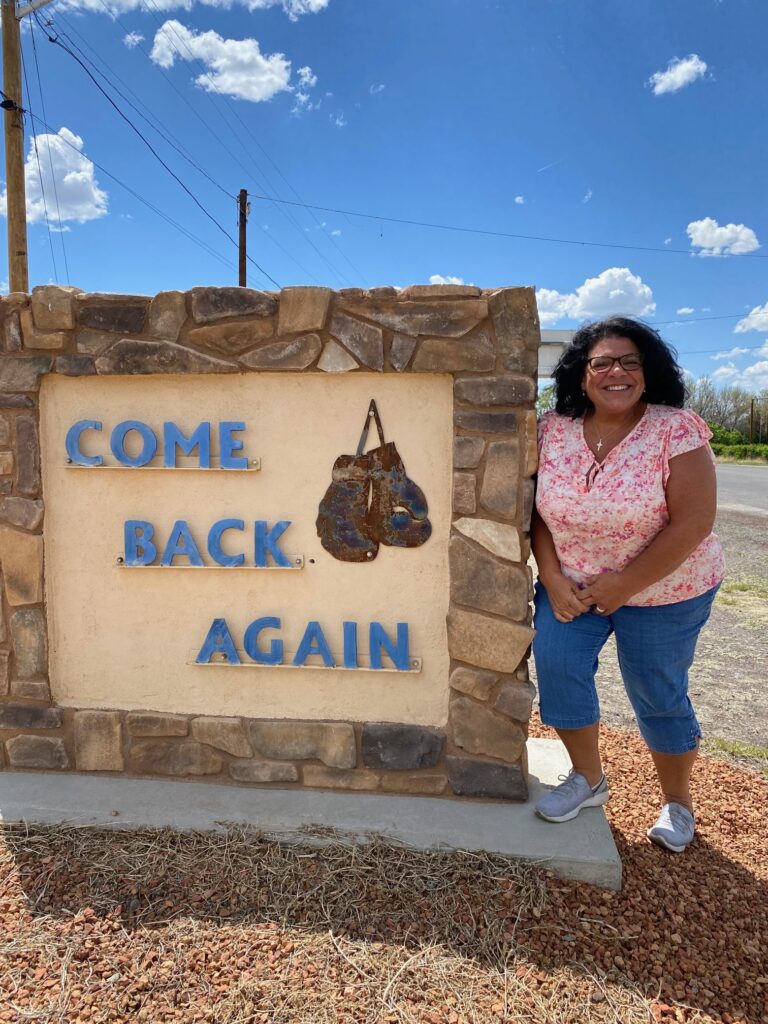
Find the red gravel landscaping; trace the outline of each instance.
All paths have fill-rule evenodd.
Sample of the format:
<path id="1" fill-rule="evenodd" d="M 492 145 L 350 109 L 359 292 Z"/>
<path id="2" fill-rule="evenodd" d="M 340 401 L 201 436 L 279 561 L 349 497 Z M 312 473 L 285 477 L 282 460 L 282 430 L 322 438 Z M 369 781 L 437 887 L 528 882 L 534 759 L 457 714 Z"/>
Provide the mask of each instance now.
<path id="1" fill-rule="evenodd" d="M 327 848 L 283 846 L 252 832 L 193 833 L 6 826 L 0 836 L 0 1020 L 57 1022 L 212 1021 L 223 1024 L 293 1022 L 563 1022 L 768 1022 L 768 781 L 758 773 L 714 758 L 701 758 L 695 773 L 698 837 L 683 856 L 650 846 L 644 833 L 658 811 L 651 764 L 635 735 L 605 728 L 601 740 L 613 795 L 606 809 L 624 865 L 624 891 L 615 893 L 557 879 L 545 870 L 491 856 L 410 851 L 377 841 L 351 850 L 330 834 Z M 533 721 L 531 733 L 550 735 Z"/>

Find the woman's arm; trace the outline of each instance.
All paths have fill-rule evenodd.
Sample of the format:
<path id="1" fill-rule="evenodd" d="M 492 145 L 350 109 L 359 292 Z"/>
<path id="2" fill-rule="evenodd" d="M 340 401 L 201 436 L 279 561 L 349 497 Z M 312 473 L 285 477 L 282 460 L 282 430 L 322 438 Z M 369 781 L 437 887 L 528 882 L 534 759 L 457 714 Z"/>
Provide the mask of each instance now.
<path id="1" fill-rule="evenodd" d="M 562 622 L 569 622 L 588 610 L 592 602 L 582 600 L 582 593 L 574 583 L 562 573 L 552 536 L 548 528 L 535 509 L 532 524 L 532 547 L 538 570 L 538 575 L 546 590 L 556 618 Z"/>
<path id="2" fill-rule="evenodd" d="M 670 459 L 666 493 L 670 522 L 638 556 L 621 571 L 602 574 L 588 579 L 583 595 L 608 615 L 626 603 L 629 598 L 657 582 L 678 568 L 712 531 L 716 512 L 716 480 L 715 469 L 706 447 L 700 447 Z"/>

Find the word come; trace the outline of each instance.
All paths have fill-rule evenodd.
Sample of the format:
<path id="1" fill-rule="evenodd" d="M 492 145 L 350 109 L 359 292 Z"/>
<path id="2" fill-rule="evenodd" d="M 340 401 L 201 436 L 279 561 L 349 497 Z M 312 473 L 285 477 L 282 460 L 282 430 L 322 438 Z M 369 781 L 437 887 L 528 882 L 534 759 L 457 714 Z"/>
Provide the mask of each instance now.
<path id="1" fill-rule="evenodd" d="M 286 661 L 283 639 L 274 636 L 266 642 L 262 642 L 262 635 L 266 630 L 281 630 L 281 618 L 274 616 L 265 616 L 253 620 L 246 629 L 243 638 L 243 648 L 248 658 L 256 664 L 271 666 L 289 664 L 294 667 L 316 667 L 354 669 L 359 668 L 358 643 L 358 623 L 345 621 L 342 625 L 343 639 L 343 664 L 338 666 L 319 621 L 309 621 L 295 654 L 290 660 Z M 410 667 L 408 623 L 396 623 L 396 640 L 390 639 L 381 623 L 373 622 L 369 626 L 369 647 L 370 669 L 383 670 L 383 653 L 387 654 L 397 671 L 408 671 Z M 196 660 L 196 664 L 207 664 L 218 655 L 228 664 L 239 665 L 243 663 L 226 620 L 222 618 L 214 619 Z M 306 665 L 312 657 L 320 659 L 321 665 Z"/>
<path id="2" fill-rule="evenodd" d="M 125 420 L 113 428 L 110 438 L 110 449 L 114 457 L 120 464 L 135 468 L 146 466 L 157 454 L 158 438 L 150 426 L 138 420 Z M 175 469 L 179 450 L 189 456 L 197 449 L 198 467 L 205 469 L 211 468 L 211 422 L 201 422 L 188 437 L 174 422 L 165 422 L 162 429 L 163 447 L 163 468 Z M 228 421 L 218 423 L 219 461 L 220 468 L 240 470 L 248 468 L 248 458 L 234 454 L 244 449 L 243 439 L 233 436 L 247 429 L 244 422 Z M 66 434 L 65 445 L 68 458 L 78 466 L 99 466 L 103 464 L 103 455 L 88 455 L 82 451 L 81 442 L 85 431 L 102 431 L 102 422 L 95 420 L 81 420 L 72 425 Z M 139 450 L 132 454 L 128 449 L 138 441 Z"/>
<path id="3" fill-rule="evenodd" d="M 127 520 L 124 524 L 124 564 L 130 566 L 147 566 L 156 564 L 159 544 L 155 539 L 155 529 L 152 523 L 140 520 Z M 293 564 L 280 548 L 278 542 L 292 521 L 279 521 L 271 527 L 267 521 L 256 520 L 253 524 L 253 566 L 260 568 L 268 568 L 270 557 L 274 565 L 291 569 Z M 204 565 L 199 546 L 192 533 L 186 520 L 177 520 L 172 527 L 169 537 L 163 548 L 159 564 L 163 566 L 173 566 L 176 558 L 188 560 L 184 564 L 199 567 Z M 245 532 L 245 520 L 231 518 L 216 521 L 208 531 L 206 549 L 215 564 L 226 567 L 235 567 L 245 564 L 245 554 L 241 552 L 229 554 L 224 551 L 222 544 L 224 534 L 228 531 Z"/>

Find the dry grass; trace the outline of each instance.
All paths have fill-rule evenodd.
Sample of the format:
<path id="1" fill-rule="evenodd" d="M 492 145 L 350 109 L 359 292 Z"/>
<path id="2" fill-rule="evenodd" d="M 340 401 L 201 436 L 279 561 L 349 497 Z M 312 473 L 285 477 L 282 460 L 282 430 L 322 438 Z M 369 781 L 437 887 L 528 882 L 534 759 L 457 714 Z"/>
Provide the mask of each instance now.
<path id="1" fill-rule="evenodd" d="M 647 997 L 634 985 L 607 979 L 606 972 L 575 963 L 553 973 L 531 961 L 520 921 L 541 921 L 547 908 L 546 877 L 532 866 L 485 854 L 418 852 L 375 839 L 359 847 L 329 830 L 322 849 L 281 844 L 249 830 L 181 834 L 167 830 L 108 831 L 86 827 L 16 827 L 4 829 L 2 910 L 5 932 L 0 942 L 0 988 L 5 994 L 0 1019 L 18 1021 L 128 1021 L 213 1020 L 220 1024 L 255 1022 L 432 1022 L 539 1021 L 566 1022 L 653 1021 Z M 707 1019 L 697 1011 L 685 1020 Z"/>
<path id="2" fill-rule="evenodd" d="M 643 1022 L 768 1022 L 768 832 L 764 818 L 768 786 L 758 775 L 706 757 L 697 768 L 698 840 L 682 858 L 650 846 L 643 835 L 656 805 L 649 759 L 636 737 L 606 728 L 602 739 L 613 795 L 607 809 L 624 865 L 625 887 L 619 894 L 560 879 L 533 865 L 484 854 L 416 851 L 376 839 L 359 846 L 329 829 L 320 848 L 281 843 L 254 831 L 233 828 L 211 833 L 57 827 L 5 827 L 0 833 L 0 1021 L 52 1024 L 214 1021 L 218 1024 L 493 1024 L 639 1024 Z"/>

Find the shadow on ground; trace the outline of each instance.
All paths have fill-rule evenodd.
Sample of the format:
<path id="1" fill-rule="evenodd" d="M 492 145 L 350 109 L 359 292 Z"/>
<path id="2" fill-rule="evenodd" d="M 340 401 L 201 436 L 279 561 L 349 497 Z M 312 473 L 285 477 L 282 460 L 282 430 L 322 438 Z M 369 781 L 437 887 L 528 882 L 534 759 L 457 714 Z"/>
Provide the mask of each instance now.
<path id="1" fill-rule="evenodd" d="M 184 972 L 209 979 L 208 1000 L 217 975 L 260 960 L 258 979 L 284 970 L 281 940 L 264 944 L 257 938 L 289 932 L 292 962 L 318 963 L 336 950 L 348 984 L 359 985 L 361 973 L 386 993 L 393 971 L 377 980 L 375 964 L 394 946 L 405 952 L 399 963 L 412 966 L 398 981 L 422 985 L 430 973 L 419 951 L 440 949 L 454 966 L 462 961 L 492 976 L 511 964 L 529 966 L 546 979 L 559 970 L 572 970 L 656 1000 L 656 1020 L 692 1019 L 673 1015 L 675 1000 L 715 1016 L 755 1022 L 764 1020 L 768 892 L 765 883 L 702 837 L 686 857 L 676 857 L 616 830 L 616 839 L 624 864 L 625 889 L 619 894 L 557 879 L 533 867 L 483 855 L 422 853 L 377 842 L 353 850 L 328 836 L 329 846 L 319 849 L 280 845 L 248 831 L 181 834 L 165 830 L 117 831 L 80 828 L 3 828 L 5 897 L 16 896 L 16 937 L 3 953 L 38 951 L 30 963 L 33 979 L 65 970 L 72 986 L 82 985 L 85 972 L 106 974 L 117 1005 L 124 996 L 126 1009 L 144 1005 L 135 994 Z M 256 1009 L 268 980 L 253 982 L 249 998 Z M 215 943 L 223 929 L 237 943 L 218 952 Z M 162 962 L 171 965 L 170 978 L 159 973 Z M 5 924 L 14 932 L 6 901 Z M 133 942 L 140 953 L 131 967 Z"/>

